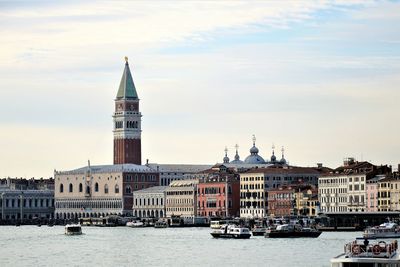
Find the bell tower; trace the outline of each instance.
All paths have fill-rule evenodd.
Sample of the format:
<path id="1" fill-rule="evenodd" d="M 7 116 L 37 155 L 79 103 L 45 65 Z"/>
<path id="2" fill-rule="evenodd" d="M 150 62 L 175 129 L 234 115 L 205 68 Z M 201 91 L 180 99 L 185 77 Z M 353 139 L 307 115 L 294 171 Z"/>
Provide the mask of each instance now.
<path id="1" fill-rule="evenodd" d="M 115 101 L 115 111 L 113 115 L 114 128 L 113 132 L 114 136 L 114 164 L 118 164 L 131 163 L 141 165 L 141 118 L 142 116 L 139 110 L 139 99 L 137 93 L 130 70 L 127 57 L 125 57 L 125 67 Z"/>

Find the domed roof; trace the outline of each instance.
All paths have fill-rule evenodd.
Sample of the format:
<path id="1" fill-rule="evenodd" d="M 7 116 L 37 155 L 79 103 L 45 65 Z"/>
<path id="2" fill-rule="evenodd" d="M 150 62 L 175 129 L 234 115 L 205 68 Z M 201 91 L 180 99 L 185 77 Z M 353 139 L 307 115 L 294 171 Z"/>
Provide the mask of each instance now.
<path id="1" fill-rule="evenodd" d="M 229 163 L 236 164 L 242 164 L 243 162 L 244 161 L 240 160 L 240 157 L 238 153 L 238 146 L 236 143 L 235 147 L 236 149 L 236 153 L 234 157 L 234 160 Z"/>
<path id="2" fill-rule="evenodd" d="M 253 154 L 257 154 L 259 151 L 257 147 L 256 148 L 254 144 L 253 146 L 250 150 L 250 153 Z"/>
<path id="3" fill-rule="evenodd" d="M 271 157 L 271 162 L 275 162 L 276 161 L 276 157 L 273 153 Z"/>
<path id="4" fill-rule="evenodd" d="M 223 159 L 223 163 L 229 163 L 230 160 L 228 156 L 225 156 Z"/>
<path id="5" fill-rule="evenodd" d="M 225 151 L 225 155 L 223 159 L 223 163 L 229 163 L 230 160 L 228 156 L 227 155 L 228 150 L 225 146 L 225 150 L 223 151 Z"/>
<path id="6" fill-rule="evenodd" d="M 286 159 L 282 158 L 280 161 L 281 164 L 286 164 Z"/>
<path id="7" fill-rule="evenodd" d="M 258 154 L 259 150 L 258 149 L 255 145 L 256 138 L 253 134 L 253 145 L 250 149 L 250 155 L 247 157 L 246 158 L 244 162 L 248 164 L 261 164 L 266 163 L 264 159 L 260 156 Z"/>
<path id="8" fill-rule="evenodd" d="M 244 162 L 248 164 L 261 164 L 265 163 L 265 160 L 260 156 L 256 154 L 252 154 L 247 157 L 246 158 Z"/>

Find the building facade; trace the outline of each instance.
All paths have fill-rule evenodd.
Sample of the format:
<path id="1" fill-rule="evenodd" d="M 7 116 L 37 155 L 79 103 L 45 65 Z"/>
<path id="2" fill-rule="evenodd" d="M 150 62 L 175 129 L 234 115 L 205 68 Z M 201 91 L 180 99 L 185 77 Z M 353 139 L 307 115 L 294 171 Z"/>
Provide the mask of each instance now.
<path id="1" fill-rule="evenodd" d="M 287 167 L 273 167 L 252 169 L 244 173 L 240 173 L 240 217 L 247 218 L 264 218 L 268 213 L 268 191 L 292 184 L 299 183 L 304 183 L 312 185 L 316 185 L 321 172 L 316 168 L 310 168 L 286 166 Z"/>
<path id="2" fill-rule="evenodd" d="M 2 222 L 25 222 L 36 219 L 41 220 L 48 220 L 54 218 L 54 190 L 22 190 L 4 189 L 3 187 L 0 191 L 0 202 L 1 212 L 0 217 Z"/>
<path id="3" fill-rule="evenodd" d="M 198 180 L 193 179 L 191 180 L 183 180 L 173 181 L 166 190 L 166 217 L 179 216 L 183 218 L 194 218 L 197 214 L 197 192 Z"/>
<path id="4" fill-rule="evenodd" d="M 240 181 L 239 174 L 232 170 L 227 168 L 223 165 L 217 165 L 212 168 L 202 173 L 206 177 L 200 178 L 197 190 L 198 199 L 197 208 L 197 216 L 218 217 L 238 217 L 240 208 Z"/>
<path id="5" fill-rule="evenodd" d="M 127 58 L 126 59 L 125 67 L 115 101 L 115 111 L 113 116 L 114 126 L 114 164 L 124 164 L 129 163 L 139 165 L 141 165 L 141 118 L 142 116 L 139 109 L 139 99 L 130 70 Z"/>
<path id="6" fill-rule="evenodd" d="M 384 175 L 391 172 L 391 168 L 387 166 L 376 166 L 368 162 L 358 162 L 353 159 L 355 158 L 348 158 L 344 160 L 344 164 L 329 173 L 323 174 L 319 179 L 319 184 L 318 184 L 321 212 L 363 212 L 371 209 L 368 206 L 372 200 L 371 193 L 367 196 L 367 185 L 371 192 L 375 188 L 368 181 L 378 175 Z M 379 182 L 378 185 L 378 198 L 380 197 L 379 192 Z M 378 201 L 378 207 L 380 202 Z"/>
<path id="7" fill-rule="evenodd" d="M 146 166 L 131 164 L 93 166 L 89 166 L 69 171 L 55 171 L 54 175 L 55 183 L 55 215 L 57 219 L 72 219 L 88 217 L 96 217 L 105 216 L 113 214 L 118 215 L 132 215 L 133 197 L 133 191 L 159 185 L 159 173 Z"/>
<path id="8" fill-rule="evenodd" d="M 133 216 L 143 218 L 161 218 L 165 217 L 166 213 L 166 202 L 165 204 L 166 196 L 166 192 L 167 186 L 155 186 L 133 192 Z"/>

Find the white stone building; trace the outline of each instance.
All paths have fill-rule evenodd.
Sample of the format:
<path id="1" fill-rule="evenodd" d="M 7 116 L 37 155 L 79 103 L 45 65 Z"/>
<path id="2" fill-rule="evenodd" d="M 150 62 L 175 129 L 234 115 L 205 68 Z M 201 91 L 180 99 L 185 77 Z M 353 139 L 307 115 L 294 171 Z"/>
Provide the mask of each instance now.
<path id="1" fill-rule="evenodd" d="M 177 216 L 184 218 L 194 218 L 197 214 L 197 190 L 198 180 L 180 180 L 176 181 L 173 181 L 166 190 L 166 217 Z"/>
<path id="2" fill-rule="evenodd" d="M 148 188 L 144 189 L 133 192 L 133 216 L 143 218 L 163 218 L 166 214 L 165 209 L 166 211 L 166 192 L 167 186 L 155 186 Z"/>

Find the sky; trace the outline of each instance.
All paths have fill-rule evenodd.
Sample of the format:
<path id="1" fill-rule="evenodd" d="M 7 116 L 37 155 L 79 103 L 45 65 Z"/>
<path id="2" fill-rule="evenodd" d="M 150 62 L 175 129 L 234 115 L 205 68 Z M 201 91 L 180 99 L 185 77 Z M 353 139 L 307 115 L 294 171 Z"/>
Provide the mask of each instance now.
<path id="1" fill-rule="evenodd" d="M 373 163 L 397 166 L 400 162 L 400 104 L 400 1 L 213 1 L 207 2 L 171 1 L 0 1 L 0 177 L 52 177 L 54 170 L 69 170 L 85 166 L 90 159 L 92 165 L 112 164 L 113 156 L 112 116 L 115 99 L 127 55 L 139 97 L 142 116 L 142 160 L 158 163 L 211 164 L 223 161 L 224 147 L 228 147 L 228 156 L 233 160 L 236 143 L 242 160 L 247 156 L 252 145 L 252 135 L 256 135 L 256 145 L 264 159 L 270 158 L 273 144 L 279 160 L 282 146 L 290 165 L 315 166 L 317 162 L 333 168 L 341 165 L 346 156 Z"/>

